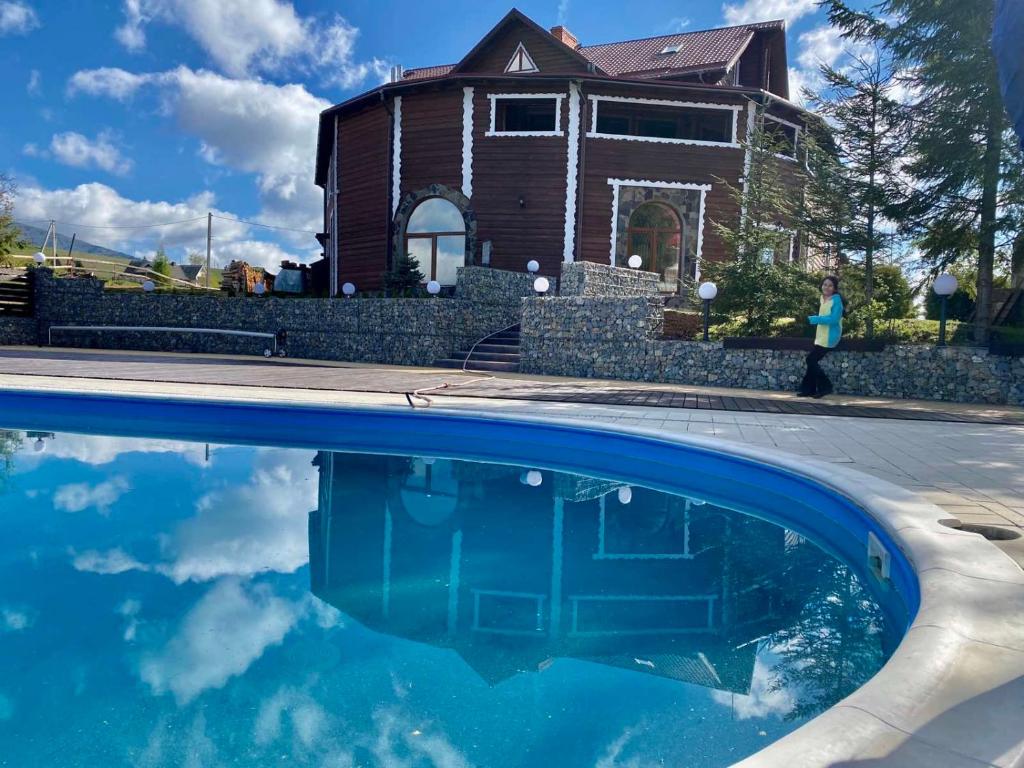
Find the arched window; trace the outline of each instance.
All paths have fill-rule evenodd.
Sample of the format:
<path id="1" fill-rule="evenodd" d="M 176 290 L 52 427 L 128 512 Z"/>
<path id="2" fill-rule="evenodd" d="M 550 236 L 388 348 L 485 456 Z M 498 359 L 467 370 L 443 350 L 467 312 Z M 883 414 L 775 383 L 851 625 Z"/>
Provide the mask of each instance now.
<path id="1" fill-rule="evenodd" d="M 680 266 L 682 237 L 681 222 L 676 212 L 668 205 L 657 202 L 649 202 L 638 207 L 630 216 L 628 228 L 628 256 L 636 254 L 642 258 L 642 269 L 657 273 L 661 276 L 660 287 L 662 291 L 675 292 L 680 288 L 678 283 Z"/>
<path id="2" fill-rule="evenodd" d="M 457 268 L 465 265 L 466 228 L 462 214 L 457 207 L 446 199 L 436 197 L 427 199 L 417 205 L 410 216 L 407 224 L 405 245 L 407 253 L 416 259 L 426 280 L 436 280 L 442 285 L 455 285 Z"/>

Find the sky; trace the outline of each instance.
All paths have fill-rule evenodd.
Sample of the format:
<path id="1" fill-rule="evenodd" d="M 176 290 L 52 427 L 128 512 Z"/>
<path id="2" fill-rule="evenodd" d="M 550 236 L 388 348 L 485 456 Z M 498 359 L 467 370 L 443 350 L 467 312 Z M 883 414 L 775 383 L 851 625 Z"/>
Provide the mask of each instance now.
<path id="1" fill-rule="evenodd" d="M 37 225 L 56 218 L 60 233 L 147 258 L 162 244 L 172 260 L 184 260 L 190 251 L 205 252 L 207 211 L 214 214 L 214 264 L 240 259 L 275 268 L 283 258 L 313 261 L 321 251 L 312 234 L 322 229 L 322 192 L 312 183 L 318 112 L 381 83 L 394 63 L 408 68 L 456 62 L 512 7 L 507 3 L 452 0 L 443 3 L 299 0 L 107 0 L 73 4 L 56 0 L 0 0 L 0 79 L 8 118 L 0 123 L 0 170 L 17 182 L 16 218 Z M 603 0 L 523 0 L 517 7 L 545 28 L 564 23 L 585 45 L 779 18 L 787 19 L 792 93 L 813 82 L 818 62 L 836 63 L 844 47 L 814 0 L 738 0 L 722 3 L 648 1 L 641 5 Z M 274 225 L 277 229 L 238 223 L 238 219 Z"/>

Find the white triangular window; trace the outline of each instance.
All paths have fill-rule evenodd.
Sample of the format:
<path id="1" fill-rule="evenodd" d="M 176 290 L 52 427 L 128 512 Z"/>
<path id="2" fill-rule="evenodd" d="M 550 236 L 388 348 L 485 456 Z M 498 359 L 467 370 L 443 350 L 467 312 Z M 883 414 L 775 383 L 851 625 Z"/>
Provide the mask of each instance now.
<path id="1" fill-rule="evenodd" d="M 540 72 L 538 68 L 522 43 L 520 42 L 517 48 L 505 69 L 505 73 L 527 73 Z"/>

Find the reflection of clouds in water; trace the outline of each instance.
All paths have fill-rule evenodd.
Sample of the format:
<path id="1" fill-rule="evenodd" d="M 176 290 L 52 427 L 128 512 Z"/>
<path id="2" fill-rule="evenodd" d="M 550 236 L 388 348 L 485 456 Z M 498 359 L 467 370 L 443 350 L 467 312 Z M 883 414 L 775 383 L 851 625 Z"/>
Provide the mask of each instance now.
<path id="1" fill-rule="evenodd" d="M 41 460 L 47 457 L 75 460 L 90 465 L 104 465 L 114 461 L 123 454 L 132 453 L 175 453 L 191 464 L 205 465 L 206 445 L 181 441 L 124 437 L 114 437 L 59 433 L 54 439 L 47 442 L 45 455 L 33 452 L 31 443 L 27 442 L 23 444 L 19 458 L 21 462 L 33 458 Z M 210 445 L 211 457 L 217 447 Z"/>
<path id="2" fill-rule="evenodd" d="M 35 614 L 26 609 L 8 606 L 4 606 L 0 611 L 0 633 L 23 631 L 30 628 L 34 624 L 35 618 Z"/>
<path id="3" fill-rule="evenodd" d="M 754 665 L 749 695 L 732 694 L 726 691 L 712 691 L 711 695 L 714 702 L 733 708 L 736 719 L 742 720 L 774 716 L 781 719 L 791 712 L 796 704 L 796 692 L 790 689 L 773 690 L 775 679 L 773 668 L 778 662 L 777 654 L 770 650 L 758 652 Z"/>
<path id="4" fill-rule="evenodd" d="M 125 641 L 130 643 L 134 641 L 136 636 L 139 623 L 137 616 L 141 609 L 141 602 L 133 599 L 126 599 L 117 609 L 118 614 L 125 617 L 127 620 L 123 636 Z"/>
<path id="5" fill-rule="evenodd" d="M 215 743 L 208 734 L 206 718 L 203 713 L 199 713 L 192 720 L 184 737 L 174 730 L 166 718 L 161 718 L 150 734 L 145 748 L 132 763 L 139 768 L 157 768 L 168 765 L 179 765 L 185 768 L 196 768 L 217 765 L 217 751 Z"/>
<path id="6" fill-rule="evenodd" d="M 206 689 L 223 687 L 231 677 L 243 674 L 269 647 L 280 643 L 301 616 L 301 606 L 273 595 L 267 585 L 246 586 L 233 578 L 215 584 L 186 615 L 177 632 L 160 651 L 144 656 L 140 666 L 140 676 L 156 694 L 173 693 L 179 704 L 186 704 Z"/>
<path id="7" fill-rule="evenodd" d="M 0 721 L 4 721 L 12 718 L 14 711 L 14 704 L 12 700 L 2 692 L 0 692 Z"/>
<path id="8" fill-rule="evenodd" d="M 103 552 L 91 550 L 76 554 L 72 551 L 72 566 L 79 571 L 107 575 L 118 574 L 134 570 L 145 571 L 150 570 L 148 566 L 140 562 L 120 548 L 116 548 Z"/>
<path id="9" fill-rule="evenodd" d="M 317 508 L 317 482 L 311 462 L 315 454 L 303 451 L 272 449 L 259 452 L 250 483 L 212 492 L 201 498 L 197 504 L 197 516 L 181 523 L 169 541 L 170 562 L 158 568 L 177 583 L 208 580 L 226 575 L 248 576 L 267 570 L 290 574 L 308 562 L 308 512 Z"/>
<path id="10" fill-rule="evenodd" d="M 635 758 L 627 762 L 622 762 L 620 759 L 625 748 L 634 735 L 634 729 L 628 728 L 607 746 L 604 753 L 595 764 L 595 768 L 640 768 L 640 763 Z"/>
<path id="11" fill-rule="evenodd" d="M 70 484 L 58 487 L 54 493 L 53 500 L 54 508 L 65 512 L 76 513 L 93 507 L 101 514 L 108 514 L 112 505 L 131 488 L 125 476 L 118 476 L 93 486 L 87 483 Z"/>
<path id="12" fill-rule="evenodd" d="M 310 452 L 268 448 L 257 453 L 254 470 L 248 484 L 229 487 L 206 494 L 196 503 L 197 515 L 181 522 L 172 534 L 160 537 L 164 563 L 145 564 L 119 547 L 106 551 L 89 550 L 73 556 L 73 565 L 77 570 L 105 574 L 117 574 L 131 570 L 154 571 L 165 575 L 179 584 L 189 581 L 207 581 L 224 576 L 250 576 L 263 572 L 293 573 L 308 563 L 308 513 L 317 507 L 317 482 L 311 462 L 315 454 Z"/>

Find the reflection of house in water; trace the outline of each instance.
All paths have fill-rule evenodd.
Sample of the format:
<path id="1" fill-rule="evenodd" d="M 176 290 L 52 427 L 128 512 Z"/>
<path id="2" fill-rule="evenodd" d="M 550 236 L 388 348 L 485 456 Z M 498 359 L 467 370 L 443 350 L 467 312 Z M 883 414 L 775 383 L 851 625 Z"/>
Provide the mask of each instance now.
<path id="1" fill-rule="evenodd" d="M 492 685 L 521 671 L 544 669 L 553 658 L 572 657 L 744 694 L 749 690 L 758 638 L 771 631 L 783 588 L 772 577 L 783 559 L 785 530 L 760 520 L 684 498 L 589 478 L 467 462 L 321 452 L 316 459 L 320 472 L 319 509 L 309 515 L 312 592 L 361 623 L 386 633 L 455 650 Z"/>

